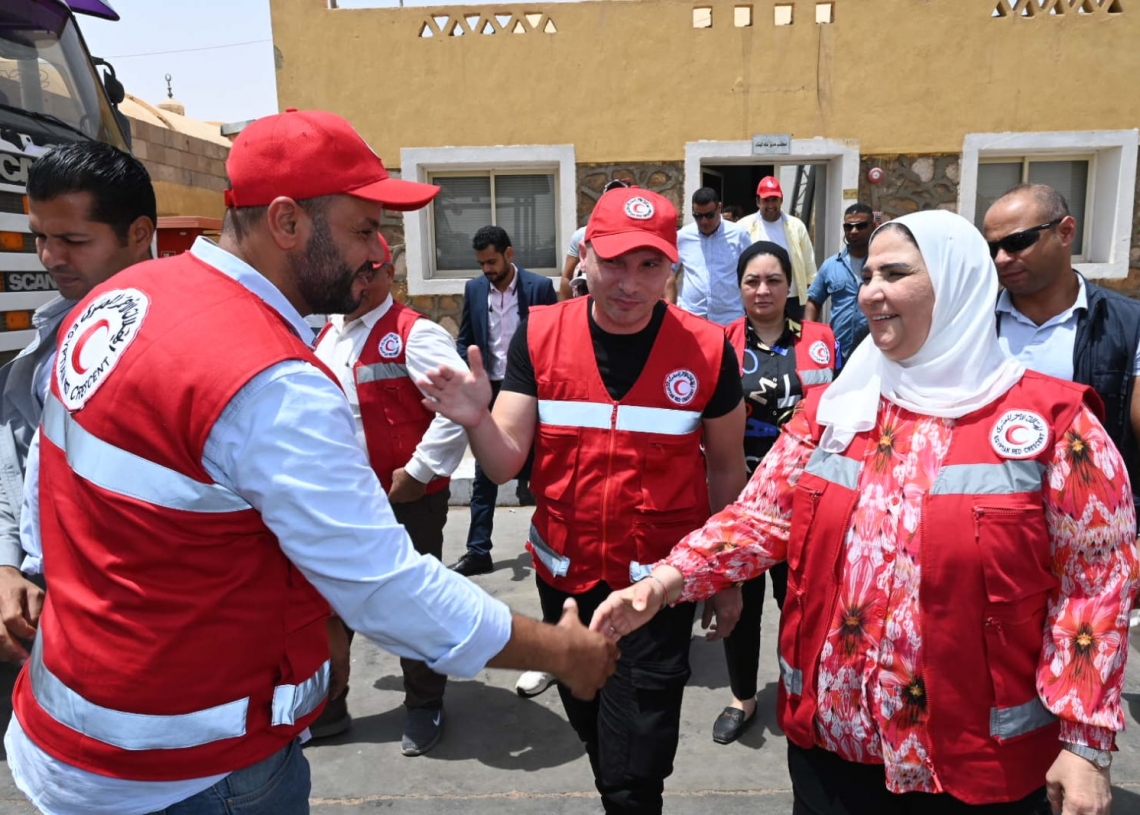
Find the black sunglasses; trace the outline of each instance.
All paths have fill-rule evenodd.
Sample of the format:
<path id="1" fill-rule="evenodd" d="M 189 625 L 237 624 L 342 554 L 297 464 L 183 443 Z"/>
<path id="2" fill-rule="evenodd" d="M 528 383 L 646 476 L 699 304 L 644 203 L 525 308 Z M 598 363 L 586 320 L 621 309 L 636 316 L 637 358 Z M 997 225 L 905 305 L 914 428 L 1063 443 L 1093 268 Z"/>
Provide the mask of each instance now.
<path id="1" fill-rule="evenodd" d="M 997 241 L 987 241 L 992 258 L 996 259 L 999 250 L 1003 250 L 1010 255 L 1016 254 L 1029 248 L 1039 240 L 1041 231 L 1052 228 L 1059 224 L 1064 218 L 1057 218 L 1049 222 L 1008 235 Z"/>
<path id="2" fill-rule="evenodd" d="M 714 210 L 713 212 L 704 213 L 692 212 L 692 215 L 695 220 L 710 220 L 716 217 L 718 213 Z"/>
<path id="3" fill-rule="evenodd" d="M 844 223 L 842 226 L 844 232 L 857 231 L 861 231 L 870 227 L 872 223 L 871 221 L 860 221 L 862 222 Z"/>

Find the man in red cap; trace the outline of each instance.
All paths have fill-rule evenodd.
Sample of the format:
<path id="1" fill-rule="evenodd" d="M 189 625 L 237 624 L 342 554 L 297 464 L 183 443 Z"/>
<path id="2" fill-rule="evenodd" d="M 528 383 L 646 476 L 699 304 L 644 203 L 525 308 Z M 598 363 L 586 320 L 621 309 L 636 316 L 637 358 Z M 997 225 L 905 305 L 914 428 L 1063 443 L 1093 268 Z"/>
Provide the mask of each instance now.
<path id="1" fill-rule="evenodd" d="M 721 328 L 665 303 L 661 298 L 677 256 L 676 210 L 665 198 L 640 188 L 606 192 L 591 215 L 582 246 L 589 295 L 532 312 L 511 341 L 506 375 L 492 414 L 488 409 L 492 390 L 474 349 L 469 350 L 470 371 L 443 368 L 429 373 L 427 404 L 466 427 L 473 451 L 487 475 L 502 484 L 516 473 L 533 445 L 532 487 L 537 501 L 528 540 L 544 615 L 551 615 L 569 599 L 576 600 L 583 621 L 613 591 L 645 577 L 670 546 L 737 495 L 746 481 L 741 446 L 744 417 L 737 359 Z M 694 607 L 680 604 L 655 616 L 654 627 L 622 640 L 617 670 L 593 703 L 575 699 L 561 682 L 559 689 L 569 719 L 586 747 L 606 812 L 659 813 L 677 745 L 682 692 L 689 675 L 688 651 Z M 716 636 L 727 635 L 739 613 L 739 591 L 733 590 L 709 604 L 705 625 L 717 614 Z M 566 348 L 591 349 L 592 353 L 566 353 Z"/>
<path id="2" fill-rule="evenodd" d="M 758 183 L 756 200 L 758 211 L 741 219 L 739 225 L 748 230 L 753 242 L 770 241 L 782 246 L 788 253 L 792 264 L 792 282 L 789 293 L 789 315 L 801 320 L 807 303 L 808 290 L 815 277 L 817 269 L 813 246 L 806 227 L 801 220 L 782 211 L 783 193 L 779 181 L 773 176 L 766 176 Z"/>
<path id="3" fill-rule="evenodd" d="M 357 439 L 368 452 L 370 462 L 386 492 L 397 522 L 404 526 L 417 552 L 441 559 L 444 527 L 448 519 L 449 479 L 466 451 L 467 441 L 463 428 L 424 407 L 414 381 L 428 370 L 445 364 L 458 370 L 466 369 L 456 350 L 455 341 L 445 329 L 391 297 L 391 287 L 395 271 L 387 241 L 379 235 L 383 259 L 357 284 L 361 303 L 349 314 L 332 316 L 317 340 L 315 354 L 337 375 L 352 410 Z M 442 736 L 443 698 L 447 677 L 432 670 L 423 661 L 404 658 L 401 663 L 407 713 L 401 747 L 404 756 L 418 756 L 432 749 Z M 311 728 L 314 739 L 336 735 L 350 727 L 346 685 L 343 693 L 331 698 L 325 710 Z"/>
<path id="4" fill-rule="evenodd" d="M 352 628 L 406 658 L 423 660 L 434 672 L 471 676 L 488 665 L 551 670 L 586 697 L 603 684 L 617 655 L 584 629 L 572 604 L 557 627 L 520 617 L 435 560 L 415 553 L 355 435 L 353 417 L 335 376 L 313 355 L 303 314 L 353 312 L 357 281 L 385 259 L 377 235 L 382 208 L 414 209 L 433 199 L 436 187 L 388 178 L 382 162 L 345 120 L 327 112 L 287 112 L 253 122 L 236 140 L 226 165 L 232 184 L 220 243 L 200 239 L 187 254 L 134 266 L 92 290 L 63 323 L 38 439 L 29 454 L 26 516 L 33 550 L 41 546 L 49 591 L 32 653 L 17 682 L 5 745 L 13 779 L 38 808 L 49 813 L 227 812 L 237 799 L 246 813 L 292 815 L 308 812 L 309 769 L 298 742 L 323 708 L 329 685 L 328 606 Z"/>

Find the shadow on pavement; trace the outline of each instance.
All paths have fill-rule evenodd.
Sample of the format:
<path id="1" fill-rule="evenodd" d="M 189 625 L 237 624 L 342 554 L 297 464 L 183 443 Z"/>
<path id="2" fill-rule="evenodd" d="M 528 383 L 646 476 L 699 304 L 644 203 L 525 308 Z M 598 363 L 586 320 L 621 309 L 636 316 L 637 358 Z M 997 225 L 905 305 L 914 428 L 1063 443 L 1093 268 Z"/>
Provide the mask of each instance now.
<path id="1" fill-rule="evenodd" d="M 1140 794 L 1130 789 L 1125 789 L 1118 787 L 1112 787 L 1112 812 L 1116 815 L 1136 815 L 1140 814 Z"/>
<path id="2" fill-rule="evenodd" d="M 440 743 L 425 756 L 430 759 L 450 761 L 476 760 L 491 767 L 511 770 L 534 771 L 556 767 L 572 762 L 583 755 L 584 748 L 567 721 L 546 705 L 551 704 L 561 711 L 556 691 L 553 687 L 537 700 L 521 699 L 513 691 L 473 681 L 448 681 L 444 704 L 444 732 Z M 320 741 L 306 750 L 319 750 L 322 745 L 400 743 L 406 712 L 401 704 L 393 709 L 382 713 L 354 718 L 351 730 L 341 736 Z M 403 693 L 402 676 L 388 675 L 375 682 L 375 689 Z"/>
<path id="3" fill-rule="evenodd" d="M 506 567 L 513 571 L 511 578 L 512 582 L 533 581 L 533 561 L 530 553 L 524 549 L 514 560 L 500 561 L 496 566 L 497 570 Z"/>

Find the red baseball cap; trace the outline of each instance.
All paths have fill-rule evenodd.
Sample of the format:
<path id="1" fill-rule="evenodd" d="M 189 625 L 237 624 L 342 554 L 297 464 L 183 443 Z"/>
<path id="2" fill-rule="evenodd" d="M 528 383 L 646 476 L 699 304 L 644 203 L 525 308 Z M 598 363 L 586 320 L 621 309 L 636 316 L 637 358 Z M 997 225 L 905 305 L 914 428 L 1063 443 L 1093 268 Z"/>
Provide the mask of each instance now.
<path id="1" fill-rule="evenodd" d="M 289 109 L 283 113 L 264 117 L 247 126 L 235 140 L 225 164 L 232 188 L 224 193 L 226 207 L 265 206 L 281 195 L 300 200 L 330 195 L 345 194 L 381 203 L 389 210 L 406 211 L 422 208 L 438 194 L 440 187 L 390 177 L 380 158 L 344 118 L 330 112 Z"/>
<path id="2" fill-rule="evenodd" d="M 614 258 L 640 248 L 652 248 L 660 250 L 673 262 L 678 261 L 677 240 L 677 210 L 664 196 L 640 188 L 612 189 L 600 197 L 590 217 L 584 239 L 603 258 Z"/>
<path id="3" fill-rule="evenodd" d="M 774 176 L 768 176 L 761 179 L 757 188 L 757 196 L 761 198 L 770 197 L 784 197 L 780 183 Z"/>

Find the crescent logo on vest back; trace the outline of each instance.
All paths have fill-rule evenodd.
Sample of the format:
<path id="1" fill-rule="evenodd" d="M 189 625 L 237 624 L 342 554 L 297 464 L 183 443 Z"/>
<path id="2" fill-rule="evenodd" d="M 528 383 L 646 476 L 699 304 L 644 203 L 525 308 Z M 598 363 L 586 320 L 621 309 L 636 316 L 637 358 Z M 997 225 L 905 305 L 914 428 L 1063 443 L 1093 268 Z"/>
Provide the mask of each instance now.
<path id="1" fill-rule="evenodd" d="M 67 329 L 63 336 L 56 362 L 55 372 L 61 400 L 70 412 L 80 409 L 97 390 L 138 334 L 146 315 L 149 304 L 147 295 L 134 288 L 107 291 L 86 305 L 80 315 Z"/>

